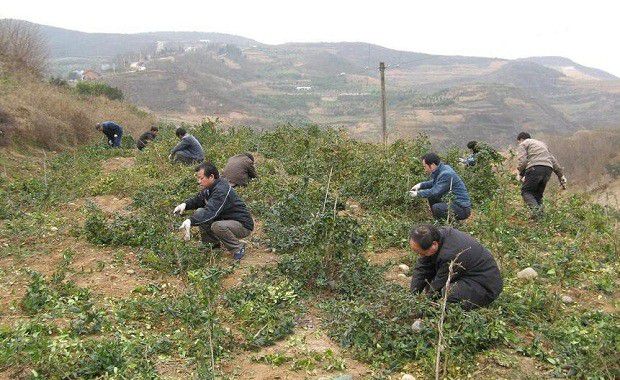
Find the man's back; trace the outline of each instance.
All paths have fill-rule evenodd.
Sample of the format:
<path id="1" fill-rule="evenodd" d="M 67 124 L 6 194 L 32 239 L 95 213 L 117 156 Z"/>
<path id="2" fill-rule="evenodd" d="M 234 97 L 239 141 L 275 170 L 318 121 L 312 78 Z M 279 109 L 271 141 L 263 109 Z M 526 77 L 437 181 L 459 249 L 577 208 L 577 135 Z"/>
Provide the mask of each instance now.
<path id="1" fill-rule="evenodd" d="M 186 134 L 177 145 L 173 150 L 172 153 L 179 153 L 186 157 L 190 158 L 196 161 L 200 161 L 204 160 L 204 152 L 202 147 L 199 141 L 193 136 L 189 134 Z"/>
<path id="2" fill-rule="evenodd" d="M 222 172 L 222 176 L 227 179 L 230 184 L 234 186 L 246 186 L 251 178 L 256 178 L 257 176 L 253 160 L 246 154 L 239 154 L 232 157 L 230 157 Z"/>
<path id="3" fill-rule="evenodd" d="M 494 259 L 489 251 L 470 235 L 450 227 L 440 228 L 441 240 L 441 246 L 437 254 L 418 259 L 412 280 L 412 288 L 420 289 L 428 280 L 433 290 L 437 291 L 444 287 L 447 277 L 449 264 L 458 256 L 457 262 L 459 265 L 455 267 L 455 273 L 452 278 L 452 282 L 462 280 L 475 281 L 496 296 L 502 291 L 503 283 L 499 269 Z"/>
<path id="4" fill-rule="evenodd" d="M 517 151 L 518 169 L 521 174 L 527 169 L 536 166 L 545 166 L 553 168 L 554 171 L 560 178 L 562 174 L 562 170 L 559 166 L 555 158 L 549 151 L 547 145 L 543 142 L 532 138 L 528 138 L 519 143 L 518 152 Z"/>

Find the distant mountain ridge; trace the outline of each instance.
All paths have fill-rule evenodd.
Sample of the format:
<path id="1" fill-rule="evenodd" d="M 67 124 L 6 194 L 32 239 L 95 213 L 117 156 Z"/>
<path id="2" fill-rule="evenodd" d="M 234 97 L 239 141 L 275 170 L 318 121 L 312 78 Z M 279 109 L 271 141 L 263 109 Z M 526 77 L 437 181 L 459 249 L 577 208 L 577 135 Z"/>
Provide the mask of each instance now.
<path id="1" fill-rule="evenodd" d="M 206 117 L 218 117 L 231 125 L 247 125 L 264 128 L 283 123 L 342 126 L 355 136 L 372 140 L 377 138 L 380 129 L 378 63 L 385 62 L 389 128 L 392 139 L 427 133 L 436 141 L 447 143 L 468 139 L 485 139 L 498 145 L 513 142 L 515 134 L 524 128 L 536 133 L 571 133 L 579 129 L 620 128 L 620 80 L 609 73 L 580 65 L 565 57 L 532 57 L 514 60 L 496 58 L 436 55 L 396 50 L 361 42 L 263 44 L 252 39 L 226 34 L 194 32 L 161 32 L 133 34 L 92 34 L 41 26 L 42 34 L 49 40 L 56 76 L 75 69 L 101 69 L 102 81 L 122 89 L 130 101 L 155 113 L 178 120 L 198 121 Z"/>

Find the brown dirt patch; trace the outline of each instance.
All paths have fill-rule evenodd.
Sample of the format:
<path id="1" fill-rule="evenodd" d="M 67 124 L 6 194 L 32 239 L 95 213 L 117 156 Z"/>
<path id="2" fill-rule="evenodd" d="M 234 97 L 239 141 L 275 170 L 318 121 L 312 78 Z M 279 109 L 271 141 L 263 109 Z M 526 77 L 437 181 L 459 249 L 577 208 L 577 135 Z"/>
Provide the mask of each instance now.
<path id="1" fill-rule="evenodd" d="M 389 264 L 389 267 L 385 274 L 385 278 L 389 281 L 394 282 L 406 288 L 410 287 L 411 278 L 408 273 L 403 272 L 399 267 L 399 264 L 403 263 L 411 253 L 410 253 L 403 249 L 391 248 L 387 250 L 376 252 L 367 252 L 366 257 L 372 264 L 379 265 L 384 265 Z"/>
<path id="2" fill-rule="evenodd" d="M 222 362 L 219 367 L 223 374 L 231 378 L 263 380 L 270 379 L 310 379 L 331 378 L 343 373 L 350 374 L 355 379 L 365 379 L 373 372 L 366 365 L 349 357 L 336 343 L 332 341 L 320 327 L 321 319 L 316 309 L 311 309 L 309 313 L 300 321 L 293 334 L 286 339 L 254 353 L 242 352 Z M 324 353 L 329 350 L 333 353 L 335 358 L 343 359 L 347 369 L 340 371 L 327 371 L 319 365 L 315 369 L 308 371 L 301 370 L 295 371 L 292 366 L 294 361 L 307 357 L 309 353 Z M 290 357 L 293 361 L 286 362 L 278 366 L 257 362 L 256 359 L 275 354 Z"/>
<path id="3" fill-rule="evenodd" d="M 120 169 L 130 168 L 135 165 L 135 157 L 114 157 L 107 160 L 102 163 L 102 170 L 105 175 L 109 174 Z"/>
<path id="4" fill-rule="evenodd" d="M 106 213 L 113 214 L 117 213 L 126 214 L 130 213 L 127 209 L 132 203 L 132 198 L 121 198 L 111 195 L 101 195 L 99 196 L 82 198 L 73 202 L 69 202 L 66 207 L 66 211 L 79 211 L 90 202 Z"/>

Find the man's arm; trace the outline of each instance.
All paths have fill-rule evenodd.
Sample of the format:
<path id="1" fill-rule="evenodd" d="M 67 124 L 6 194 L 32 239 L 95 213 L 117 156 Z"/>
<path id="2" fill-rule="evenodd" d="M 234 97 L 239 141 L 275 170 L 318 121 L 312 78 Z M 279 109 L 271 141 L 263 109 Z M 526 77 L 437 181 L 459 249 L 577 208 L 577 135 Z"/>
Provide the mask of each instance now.
<path id="1" fill-rule="evenodd" d="M 517 169 L 519 174 L 523 175 L 527 167 L 528 159 L 527 155 L 527 151 L 524 145 L 525 144 L 519 144 L 518 148 L 517 149 Z"/>
<path id="2" fill-rule="evenodd" d="M 428 189 L 432 188 L 433 184 L 433 179 L 426 181 L 420 183 L 420 185 L 419 189 Z"/>
<path id="3" fill-rule="evenodd" d="M 249 167 L 248 168 L 248 177 L 251 178 L 257 178 L 257 172 L 254 163 L 250 163 Z"/>
<path id="4" fill-rule="evenodd" d="M 552 165 L 553 170 L 557 177 L 561 179 L 563 176 L 563 168 L 560 166 L 559 165 L 555 157 L 550 152 L 550 157 Z"/>
<path id="5" fill-rule="evenodd" d="M 417 293 L 421 292 L 429 282 L 433 278 L 435 274 L 435 269 L 434 264 L 429 257 L 422 257 L 418 259 L 414 268 L 410 288 L 412 292 Z"/>
<path id="6" fill-rule="evenodd" d="M 184 138 L 182 138 L 180 142 L 172 149 L 170 154 L 173 155 L 177 152 L 189 148 L 191 144 Z"/>
<path id="7" fill-rule="evenodd" d="M 194 197 L 189 198 L 183 202 L 186 204 L 185 210 L 194 210 L 200 207 L 204 206 L 204 198 L 202 194 L 202 192 L 197 193 Z"/>
<path id="8" fill-rule="evenodd" d="M 451 178 L 450 176 L 443 174 L 438 176 L 434 185 L 429 189 L 421 190 L 417 193 L 419 197 L 428 198 L 440 198 L 450 190 Z"/>
<path id="9" fill-rule="evenodd" d="M 206 212 L 199 218 L 194 216 L 190 217 L 191 223 L 192 226 L 199 225 L 211 222 L 220 214 L 229 195 L 232 188 L 229 184 L 225 187 L 218 187 L 214 188 L 213 193 L 210 197 L 205 208 Z"/>

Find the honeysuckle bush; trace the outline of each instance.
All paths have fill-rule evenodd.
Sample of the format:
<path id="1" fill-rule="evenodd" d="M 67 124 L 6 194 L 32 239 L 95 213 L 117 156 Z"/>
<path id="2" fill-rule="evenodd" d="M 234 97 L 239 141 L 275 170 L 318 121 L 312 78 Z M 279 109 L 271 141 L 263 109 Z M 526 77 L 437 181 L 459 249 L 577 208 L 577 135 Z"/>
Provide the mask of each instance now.
<path id="1" fill-rule="evenodd" d="M 60 267 L 54 280 L 33 273 L 29 289 L 20 306 L 31 321 L 1 328 L 0 335 L 0 368 L 34 369 L 30 376 L 51 378 L 100 377 L 151 378 L 157 376 L 155 364 L 161 355 L 181 358 L 201 377 L 217 376 L 210 364 L 242 350 L 255 350 L 289 336 L 310 303 L 318 306 L 326 332 L 352 355 L 369 364 L 379 377 L 416 367 L 424 377 L 433 373 L 439 311 L 437 300 L 411 294 L 408 290 L 385 279 L 384 267 L 371 264 L 368 257 L 386 249 L 407 251 L 408 231 L 414 223 L 433 222 L 424 199 L 411 199 L 406 193 L 414 184 L 427 179 L 419 158 L 432 148 L 427 137 L 398 141 L 386 147 L 348 139 L 342 131 L 309 127 L 282 126 L 262 133 L 244 127 L 222 131 L 216 121 L 184 126 L 204 144 L 206 157 L 221 169 L 229 156 L 248 151 L 256 155 L 259 178 L 238 192 L 248 205 L 264 234 L 251 239 L 278 254 L 278 263 L 244 277 L 240 285 L 223 291 L 220 281 L 236 268 L 228 261 L 213 259 L 217 253 L 200 246 L 197 230 L 191 242 L 182 241 L 177 229 L 183 218 L 171 214 L 173 207 L 198 191 L 193 168 L 168 162 L 169 150 L 178 142 L 172 125 L 162 125 L 157 139 L 144 150 L 110 149 L 102 144 L 83 147 L 48 158 L 45 176 L 38 172 L 21 179 L 0 181 L 0 214 L 7 218 L 0 226 L 0 232 L 14 241 L 40 238 L 40 228 L 72 221 L 63 219 L 64 204 L 103 194 L 133 200 L 126 211 L 109 213 L 84 199 L 74 236 L 96 245 L 132 247 L 142 266 L 183 278 L 187 288 L 177 294 L 154 286 L 138 289 L 127 299 L 103 301 L 66 280 Z M 469 188 L 473 203 L 473 217 L 457 226 L 480 240 L 495 255 L 505 280 L 504 293 L 488 308 L 465 312 L 457 306 L 449 307 L 445 326 L 446 377 L 461 378 L 471 374 L 487 352 L 511 352 L 535 358 L 541 377 L 618 378 L 618 312 L 599 309 L 595 301 L 613 299 L 617 293 L 618 258 L 617 214 L 591 203 L 585 195 L 546 194 L 546 217 L 533 223 L 520 198 L 519 186 L 500 157 L 481 155 L 475 167 L 460 166 L 457 159 L 466 153 L 452 148 L 441 156 L 458 171 Z M 114 157 L 135 157 L 135 165 L 104 174 L 103 164 Z M 531 265 L 540 275 L 531 283 L 516 279 L 516 272 Z M 587 293 L 575 304 L 562 304 L 561 296 L 572 291 Z M 422 328 L 415 332 L 410 326 L 417 317 L 423 320 Z M 0 257 L 17 252 L 15 247 L 1 248 Z M 49 318 L 66 318 L 70 324 L 58 326 Z M 410 252 L 402 261 L 413 266 L 416 259 Z"/>

